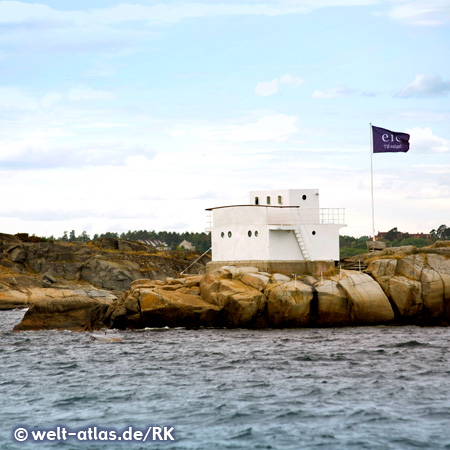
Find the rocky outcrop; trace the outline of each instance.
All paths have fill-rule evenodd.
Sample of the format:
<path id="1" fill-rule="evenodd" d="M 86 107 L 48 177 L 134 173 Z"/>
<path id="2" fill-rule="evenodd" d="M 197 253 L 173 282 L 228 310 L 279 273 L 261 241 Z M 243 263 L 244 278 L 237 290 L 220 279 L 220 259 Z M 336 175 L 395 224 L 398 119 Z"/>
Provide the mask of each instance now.
<path id="1" fill-rule="evenodd" d="M 83 331 L 104 328 L 103 318 L 111 302 L 104 299 L 94 298 L 89 299 L 83 296 L 74 295 L 73 297 L 63 298 L 54 298 L 35 302 L 27 311 L 21 322 L 14 327 L 14 331 L 28 331 L 57 329 L 62 330 Z"/>
<path id="2" fill-rule="evenodd" d="M 23 242 L 12 236 L 2 234 L 0 238 L 0 265 L 20 274 L 49 273 L 55 277 L 73 281 L 85 281 L 103 289 L 121 292 L 130 289 L 132 281 L 140 278 L 154 279 L 177 276 L 188 268 L 188 273 L 204 273 L 206 264 L 210 259 L 205 254 L 199 261 L 195 262 L 199 255 L 194 252 L 158 252 L 153 248 L 140 243 L 116 239 L 101 239 L 88 243 L 78 242 L 74 243 L 58 241 L 46 242 Z"/>
<path id="3" fill-rule="evenodd" d="M 373 255 L 364 262 L 368 267 L 365 272 L 338 269 L 322 275 L 319 279 L 309 275 L 291 277 L 277 273 L 268 273 L 253 267 L 225 266 L 204 275 L 188 275 L 177 277 L 165 277 L 165 281 L 145 278 L 135 279 L 142 270 L 139 262 L 123 259 L 133 264 L 120 264 L 101 255 L 90 256 L 79 273 L 91 273 L 89 281 L 101 286 L 103 282 L 101 274 L 114 280 L 118 288 L 128 288 L 117 300 L 92 298 L 84 291 L 67 292 L 67 299 L 57 295 L 59 279 L 48 273 L 26 291 L 22 289 L 14 302 L 34 303 L 17 329 L 61 328 L 88 329 L 104 326 L 121 329 L 135 329 L 149 327 L 244 327 L 253 328 L 276 327 L 302 327 L 395 324 L 410 323 L 425 325 L 447 325 L 450 321 L 450 256 L 441 253 L 419 252 L 415 249 L 403 248 L 401 252 L 393 253 L 387 248 L 382 257 Z M 0 301 L 3 292 L 14 286 L 10 285 L 0 289 Z M 85 309 L 89 312 L 84 315 L 81 311 Z"/>

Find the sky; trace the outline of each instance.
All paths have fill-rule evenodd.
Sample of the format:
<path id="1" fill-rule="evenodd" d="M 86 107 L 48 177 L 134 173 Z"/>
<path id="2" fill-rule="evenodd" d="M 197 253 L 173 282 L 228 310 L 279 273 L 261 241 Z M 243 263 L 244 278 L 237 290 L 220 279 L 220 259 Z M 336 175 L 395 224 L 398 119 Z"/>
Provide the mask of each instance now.
<path id="1" fill-rule="evenodd" d="M 45 0 L 40 1 L 0 1 L 0 232 L 60 237 L 66 231 L 86 232 L 90 235 L 131 230 L 205 231 L 207 207 L 249 203 L 248 191 L 274 189 L 320 189 L 320 207 L 345 208 L 347 225 L 340 233 L 357 237 L 372 234 L 370 124 L 411 135 L 409 152 L 373 154 L 375 231 L 427 232 L 444 224 L 450 227 L 450 0 L 211 0 L 205 1 L 135 0 L 130 4 L 112 0 Z"/>

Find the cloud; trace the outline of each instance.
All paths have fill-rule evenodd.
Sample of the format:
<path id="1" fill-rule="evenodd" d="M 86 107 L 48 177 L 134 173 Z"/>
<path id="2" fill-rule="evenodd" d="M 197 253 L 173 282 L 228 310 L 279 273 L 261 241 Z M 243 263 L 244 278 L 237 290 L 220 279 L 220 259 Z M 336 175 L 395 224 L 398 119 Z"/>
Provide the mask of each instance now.
<path id="1" fill-rule="evenodd" d="M 73 102 L 87 100 L 87 101 L 98 100 L 111 100 L 115 98 L 114 94 L 109 92 L 97 90 L 97 91 L 91 88 L 81 85 L 80 85 L 71 89 L 68 95 L 68 99 Z"/>
<path id="2" fill-rule="evenodd" d="M 153 5 L 131 4 L 121 4 L 105 8 L 94 8 L 86 12 L 58 10 L 38 3 L 33 4 L 17 1 L 0 1 L 0 24 L 45 24 L 49 27 L 55 27 L 73 25 L 81 28 L 94 23 L 112 25 L 125 22 L 145 22 L 155 25 L 169 25 L 190 18 L 248 15 L 276 16 L 290 14 L 307 14 L 317 9 L 340 6 L 340 7 L 365 6 L 377 4 L 379 0 L 317 0 L 313 2 L 309 0 L 271 0 L 258 3 L 254 1 L 234 3 L 230 2 L 213 3 L 201 2 L 175 2 L 170 4 L 158 3 Z"/>
<path id="3" fill-rule="evenodd" d="M 37 133 L 31 134 L 25 139 L 16 141 L 0 140 L 0 166 L 12 170 L 52 169 L 65 167 L 70 168 L 108 166 L 124 166 L 130 157 L 140 155 L 149 160 L 156 156 L 155 152 L 142 146 L 118 140 L 91 141 L 83 144 L 54 143 L 60 137 L 65 137 L 60 130 L 48 130 L 42 136 Z"/>
<path id="4" fill-rule="evenodd" d="M 279 90 L 279 83 L 278 78 L 276 78 L 271 81 L 265 82 L 259 82 L 256 87 L 255 90 L 255 94 L 261 96 L 271 96 L 277 94 Z"/>
<path id="5" fill-rule="evenodd" d="M 431 128 L 421 128 L 418 127 L 407 130 L 410 135 L 410 151 L 422 153 L 450 153 L 450 140 L 445 139 L 437 136 L 433 134 Z"/>
<path id="6" fill-rule="evenodd" d="M 235 143 L 258 142 L 285 142 L 299 132 L 299 118 L 296 116 L 292 116 L 281 114 L 273 114 L 267 116 L 261 117 L 255 121 L 242 124 L 221 124 L 210 126 L 199 126 L 185 125 L 171 130 L 170 133 L 173 137 L 181 137 L 185 139 L 189 136 L 199 139 L 216 142 L 230 142 Z"/>
<path id="7" fill-rule="evenodd" d="M 450 81 L 443 81 L 441 77 L 435 74 L 428 75 L 426 74 L 418 74 L 412 82 L 407 85 L 395 94 L 396 97 L 410 98 L 411 97 L 422 97 L 446 95 L 450 90 Z"/>
<path id="8" fill-rule="evenodd" d="M 407 24 L 421 26 L 431 26 L 442 25 L 450 21 L 450 6 L 448 0 L 417 0 L 409 1 L 401 0 L 389 11 L 388 16 L 393 20 L 403 22 Z"/>
<path id="9" fill-rule="evenodd" d="M 316 90 L 312 93 L 312 97 L 315 98 L 327 99 L 332 98 L 340 98 L 349 96 L 353 94 L 354 90 L 349 88 L 345 86 L 338 86 L 327 90 Z"/>
<path id="10" fill-rule="evenodd" d="M 279 78 L 275 78 L 271 81 L 258 83 L 255 89 L 255 94 L 261 96 L 271 96 L 277 94 L 281 85 L 290 85 L 294 87 L 298 87 L 306 81 L 300 77 L 294 77 L 289 74 L 285 74 Z"/>
<path id="11" fill-rule="evenodd" d="M 24 90 L 18 89 L 14 87 L 0 87 L 0 111 L 10 111 L 14 110 L 23 111 L 28 111 L 35 110 L 39 108 L 39 102 L 28 92 Z"/>

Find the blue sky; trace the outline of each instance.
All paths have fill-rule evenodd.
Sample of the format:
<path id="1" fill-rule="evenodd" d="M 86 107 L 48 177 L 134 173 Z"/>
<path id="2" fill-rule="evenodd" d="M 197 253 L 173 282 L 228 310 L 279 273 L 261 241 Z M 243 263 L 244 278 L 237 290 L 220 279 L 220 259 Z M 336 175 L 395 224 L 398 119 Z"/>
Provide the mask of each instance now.
<path id="1" fill-rule="evenodd" d="M 409 153 L 374 155 L 375 230 L 386 231 L 396 226 L 403 231 L 426 232 L 450 221 L 450 4 L 449 0 L 340 0 L 140 1 L 136 2 L 48 0 L 40 2 L 0 1 L 0 232 L 60 236 L 66 231 L 96 233 L 145 229 L 203 232 L 206 222 L 205 207 L 247 203 L 250 189 L 319 188 L 322 207 L 345 207 L 347 227 L 340 233 L 356 236 L 371 234 L 369 124 L 412 134 Z"/>

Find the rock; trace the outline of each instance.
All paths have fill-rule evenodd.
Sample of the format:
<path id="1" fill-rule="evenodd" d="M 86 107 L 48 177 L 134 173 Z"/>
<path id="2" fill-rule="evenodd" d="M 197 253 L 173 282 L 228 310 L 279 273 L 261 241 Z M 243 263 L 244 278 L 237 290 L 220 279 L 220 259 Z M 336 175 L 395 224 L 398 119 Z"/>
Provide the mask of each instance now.
<path id="1" fill-rule="evenodd" d="M 389 259 L 376 259 L 371 262 L 366 270 L 367 273 L 369 273 L 376 279 L 386 276 L 393 276 L 395 273 L 397 264 L 397 260 Z"/>
<path id="2" fill-rule="evenodd" d="M 130 261 L 122 261 L 118 262 L 114 261 L 105 260 L 95 257 L 89 260 L 81 269 L 80 278 L 102 288 L 119 291 L 129 290 L 131 287 L 131 282 L 142 277 L 137 263 Z"/>
<path id="3" fill-rule="evenodd" d="M 396 274 L 413 280 L 420 281 L 423 268 L 426 264 L 422 255 L 411 255 L 404 258 L 398 259 L 396 269 Z"/>
<path id="4" fill-rule="evenodd" d="M 48 284 L 56 283 L 56 279 L 53 277 L 51 273 L 47 272 L 42 276 L 42 280 L 45 282 L 50 283 Z"/>
<path id="5" fill-rule="evenodd" d="M 421 274 L 421 280 L 423 305 L 427 314 L 431 319 L 435 319 L 443 315 L 444 309 L 444 284 L 439 273 L 432 269 L 424 268 Z"/>
<path id="6" fill-rule="evenodd" d="M 367 274 L 350 271 L 343 271 L 345 278 L 336 281 L 345 291 L 349 300 L 349 306 L 353 324 L 381 324 L 391 322 L 394 318 L 394 313 L 387 297 L 378 283 Z"/>
<path id="7" fill-rule="evenodd" d="M 221 309 L 220 318 L 222 326 L 231 327 L 247 327 L 259 319 L 264 310 L 266 299 L 264 295 L 260 291 L 237 280 L 230 280 L 226 279 L 221 281 L 217 295 L 217 304 Z"/>
<path id="8" fill-rule="evenodd" d="M 449 303 L 450 307 L 450 260 L 440 255 L 428 254 L 427 257 L 427 262 L 429 266 L 437 272 L 438 272 L 442 279 L 444 286 L 444 302 Z"/>
<path id="9" fill-rule="evenodd" d="M 292 278 L 288 276 L 283 274 L 278 273 L 274 273 L 272 276 L 272 280 L 276 283 L 278 283 L 289 282 L 291 279 Z"/>
<path id="10" fill-rule="evenodd" d="M 316 278 L 310 275 L 304 275 L 300 277 L 300 280 L 304 283 L 310 286 L 314 286 L 319 280 Z"/>
<path id="11" fill-rule="evenodd" d="M 25 293 L 18 290 L 12 290 L 3 284 L 0 284 L 0 310 L 6 310 L 18 308 L 25 308 L 29 307 L 31 303 L 28 295 Z"/>
<path id="12" fill-rule="evenodd" d="M 47 330 L 53 329 L 77 331 L 82 331 L 103 328 L 102 318 L 111 303 L 104 300 L 81 297 L 75 297 L 60 299 L 42 300 L 33 304 L 26 312 L 21 322 L 14 327 L 14 331 Z"/>
<path id="13" fill-rule="evenodd" d="M 311 303 L 314 297 L 312 287 L 300 281 L 293 281 L 279 284 L 269 285 L 265 292 L 267 299 L 267 319 L 270 326 L 279 327 L 291 327 L 306 326 L 310 324 L 311 320 Z"/>
<path id="14" fill-rule="evenodd" d="M 423 303 L 422 300 L 422 290 L 421 283 L 418 281 L 412 280 L 403 276 L 394 276 L 389 279 L 390 290 L 389 288 L 390 297 L 395 305 L 401 318 L 419 318 L 422 314 Z"/>
<path id="15" fill-rule="evenodd" d="M 239 278 L 243 275 L 249 273 L 258 273 L 259 271 L 259 269 L 255 267 L 250 267 L 245 266 L 241 267 L 236 267 L 235 270 L 235 275 L 233 275 L 233 278 Z"/>
<path id="16" fill-rule="evenodd" d="M 214 305 L 209 304 L 197 296 L 175 292 L 165 291 L 157 289 L 153 290 L 145 289 L 140 289 L 138 300 L 140 306 L 141 322 L 141 327 L 163 327 L 167 326 L 172 327 L 211 327 L 215 326 L 218 312 L 220 308 Z"/>
<path id="17" fill-rule="evenodd" d="M 17 245 L 13 245 L 9 250 L 8 248 L 8 258 L 13 262 L 18 263 L 24 263 L 27 257 L 27 253 L 22 246 L 15 244 Z"/>
<path id="18" fill-rule="evenodd" d="M 323 282 L 319 282 L 315 287 L 318 294 L 318 302 L 316 324 L 323 326 L 345 326 L 351 324 L 351 316 L 349 308 L 348 299 L 346 292 L 336 281 L 330 280 L 324 280 Z"/>
<path id="19" fill-rule="evenodd" d="M 268 277 L 259 273 L 247 273 L 242 276 L 241 281 L 245 284 L 261 291 L 263 291 L 269 282 L 270 281 L 270 277 Z"/>

